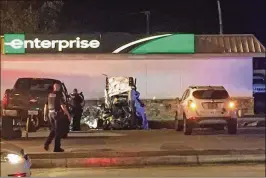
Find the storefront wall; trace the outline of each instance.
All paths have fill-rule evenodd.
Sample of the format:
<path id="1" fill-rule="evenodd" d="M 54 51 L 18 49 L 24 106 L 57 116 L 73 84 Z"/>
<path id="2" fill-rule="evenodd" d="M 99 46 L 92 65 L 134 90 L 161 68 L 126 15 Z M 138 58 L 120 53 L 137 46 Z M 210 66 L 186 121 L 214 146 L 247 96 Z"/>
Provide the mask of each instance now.
<path id="1" fill-rule="evenodd" d="M 168 99 L 180 97 L 186 88 L 190 85 L 221 85 L 225 87 L 233 97 L 252 97 L 252 59 L 248 58 L 209 58 L 207 61 L 206 58 L 181 58 L 177 56 L 176 59 L 152 60 L 139 59 L 129 60 L 98 60 L 93 57 L 80 55 L 65 55 L 62 60 L 51 59 L 44 54 L 33 57 L 24 56 L 24 57 L 12 55 L 12 57 L 2 56 L 1 77 L 1 95 L 3 96 L 5 89 L 12 87 L 17 78 L 22 77 L 47 77 L 63 80 L 70 92 L 76 87 L 85 94 L 86 100 L 103 98 L 105 83 L 105 77 L 101 74 L 106 74 L 110 76 L 132 76 L 137 78 L 137 86 L 143 99 L 150 99 L 155 97 L 157 99 Z"/>

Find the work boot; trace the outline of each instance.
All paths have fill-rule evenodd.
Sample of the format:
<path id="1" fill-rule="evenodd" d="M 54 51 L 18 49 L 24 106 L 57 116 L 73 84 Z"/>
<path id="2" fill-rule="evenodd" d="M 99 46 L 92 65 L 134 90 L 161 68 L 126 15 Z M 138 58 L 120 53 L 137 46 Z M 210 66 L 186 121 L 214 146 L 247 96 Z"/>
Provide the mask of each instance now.
<path id="1" fill-rule="evenodd" d="M 60 148 L 58 149 L 54 149 L 54 152 L 64 152 L 64 149 Z"/>
<path id="2" fill-rule="evenodd" d="M 49 149 L 49 145 L 44 145 L 44 148 L 47 152 Z"/>

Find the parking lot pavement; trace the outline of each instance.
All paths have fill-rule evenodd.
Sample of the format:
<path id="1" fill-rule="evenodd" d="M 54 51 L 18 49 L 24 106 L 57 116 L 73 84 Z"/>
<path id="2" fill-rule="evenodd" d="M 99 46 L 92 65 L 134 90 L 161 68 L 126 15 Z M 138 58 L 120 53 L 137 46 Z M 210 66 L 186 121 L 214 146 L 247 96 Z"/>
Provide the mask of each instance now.
<path id="1" fill-rule="evenodd" d="M 265 165 L 226 165 L 220 166 L 210 165 L 208 166 L 162 166 L 144 167 L 144 166 L 137 168 L 132 167 L 116 168 L 62 168 L 40 169 L 32 169 L 32 176 L 48 177 L 70 176 L 75 177 L 73 176 L 88 177 L 145 177 L 178 177 L 265 177 Z"/>
<path id="2" fill-rule="evenodd" d="M 68 152 L 78 152 L 99 151 L 127 151 L 131 152 L 146 151 L 193 150 L 244 150 L 265 149 L 265 128 L 242 128 L 237 135 L 229 135 L 224 131 L 215 132 L 210 130 L 196 130 L 191 136 L 186 136 L 181 132 L 177 132 L 173 130 L 149 130 L 145 131 L 143 130 L 121 131 L 95 131 L 91 133 L 85 133 L 91 136 L 75 137 L 62 140 L 62 147 Z M 9 142 L 19 145 L 24 148 L 27 153 L 46 153 L 43 149 L 43 145 L 45 138 L 48 134 L 48 131 L 42 132 L 42 137 L 36 137 L 33 139 L 29 138 L 29 140 L 13 140 Z"/>

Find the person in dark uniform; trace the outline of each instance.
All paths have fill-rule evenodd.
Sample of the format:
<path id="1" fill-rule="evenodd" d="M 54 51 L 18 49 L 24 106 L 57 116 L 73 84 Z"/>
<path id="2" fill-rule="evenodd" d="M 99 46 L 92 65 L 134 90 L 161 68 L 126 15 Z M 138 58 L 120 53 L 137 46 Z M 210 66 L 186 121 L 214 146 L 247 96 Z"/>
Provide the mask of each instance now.
<path id="1" fill-rule="evenodd" d="M 60 126 L 60 119 L 63 119 L 66 114 L 70 122 L 71 118 L 71 117 L 67 109 L 63 96 L 61 92 L 61 88 L 59 84 L 55 83 L 53 86 L 53 90 L 48 96 L 47 101 L 44 107 L 44 118 L 46 122 L 49 118 L 51 128 L 50 133 L 47 139 L 44 144 L 44 148 L 47 152 L 49 150 L 49 146 L 51 143 L 53 139 L 55 139 L 54 148 L 54 152 L 64 152 L 64 151 L 61 147 L 61 142 L 62 132 Z"/>
<path id="2" fill-rule="evenodd" d="M 72 103 L 73 101 L 72 106 L 73 121 L 72 130 L 75 131 L 79 131 L 81 130 L 80 125 L 81 118 L 83 110 L 82 104 L 84 100 L 84 97 L 82 93 L 78 93 L 78 91 L 79 90 L 75 89 L 74 89 L 72 94 L 71 92 Z"/>

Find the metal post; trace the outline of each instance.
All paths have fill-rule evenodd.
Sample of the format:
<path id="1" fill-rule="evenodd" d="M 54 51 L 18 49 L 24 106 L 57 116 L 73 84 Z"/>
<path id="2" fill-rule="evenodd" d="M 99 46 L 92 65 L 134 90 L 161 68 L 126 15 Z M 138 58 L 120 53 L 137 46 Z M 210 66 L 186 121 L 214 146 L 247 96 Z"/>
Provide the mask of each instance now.
<path id="1" fill-rule="evenodd" d="M 26 139 L 28 139 L 29 127 L 30 121 L 32 116 L 29 115 L 27 118 L 26 125 L 26 130 L 25 128 L 26 136 L 25 134 Z"/>
<path id="2" fill-rule="evenodd" d="M 147 91 L 148 93 L 148 77 L 147 64 L 147 60 L 145 66 L 146 78 L 146 99 L 148 99 L 147 95 L 148 97 L 148 95 Z"/>
<path id="3" fill-rule="evenodd" d="M 146 16 L 146 32 L 148 36 L 150 33 L 150 11 L 145 11 L 144 13 Z"/>
<path id="4" fill-rule="evenodd" d="M 220 0 L 217 0 L 217 4 L 219 19 L 219 30 L 220 34 L 223 34 L 223 27 L 222 14 L 220 2 Z"/>

